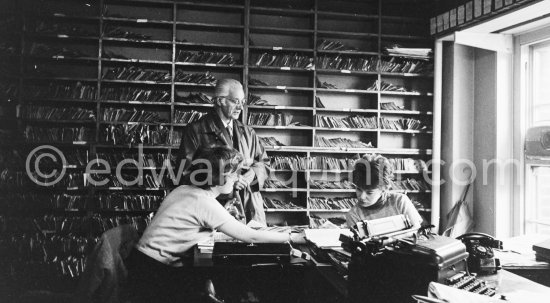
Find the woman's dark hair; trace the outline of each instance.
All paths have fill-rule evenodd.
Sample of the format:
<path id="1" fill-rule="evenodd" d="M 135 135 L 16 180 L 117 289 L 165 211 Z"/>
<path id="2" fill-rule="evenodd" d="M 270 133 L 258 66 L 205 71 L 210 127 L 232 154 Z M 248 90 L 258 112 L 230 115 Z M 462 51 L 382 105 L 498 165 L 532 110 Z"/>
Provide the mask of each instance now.
<path id="1" fill-rule="evenodd" d="M 353 182 L 358 188 L 366 190 L 379 188 L 382 189 L 391 185 L 393 177 L 393 170 L 387 158 L 379 155 L 365 155 L 356 162 L 354 168 L 352 176 L 353 178 Z"/>
<path id="2" fill-rule="evenodd" d="M 202 147 L 197 150 L 193 157 L 192 162 L 187 174 L 186 183 L 205 189 L 225 184 L 225 176 L 234 173 L 239 169 L 243 159 L 242 155 L 235 149 L 227 146 L 211 146 L 207 147 Z"/>

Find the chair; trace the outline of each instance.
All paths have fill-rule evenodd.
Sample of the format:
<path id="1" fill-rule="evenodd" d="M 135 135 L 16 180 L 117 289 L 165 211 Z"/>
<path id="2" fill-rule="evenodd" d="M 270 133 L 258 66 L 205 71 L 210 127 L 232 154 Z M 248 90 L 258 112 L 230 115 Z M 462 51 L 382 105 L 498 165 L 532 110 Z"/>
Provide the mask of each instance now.
<path id="1" fill-rule="evenodd" d="M 92 252 L 88 257 L 85 269 L 81 277 L 76 291 L 74 295 L 74 302 L 85 302 L 120 303 L 126 301 L 126 284 L 128 273 L 124 260 L 130 253 L 139 238 L 136 229 L 131 225 L 122 225 L 104 232 Z"/>

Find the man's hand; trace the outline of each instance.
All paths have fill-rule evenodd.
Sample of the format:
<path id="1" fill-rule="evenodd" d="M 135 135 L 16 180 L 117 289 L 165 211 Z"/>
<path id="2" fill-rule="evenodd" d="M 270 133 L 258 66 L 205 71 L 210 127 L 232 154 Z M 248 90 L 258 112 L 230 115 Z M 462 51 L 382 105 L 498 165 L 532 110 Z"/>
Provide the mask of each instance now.
<path id="1" fill-rule="evenodd" d="M 241 221 L 245 218 L 244 217 L 239 210 L 237 206 L 237 201 L 234 197 L 234 199 L 227 201 L 224 207 L 229 213 L 231 215 L 236 219 L 239 221 Z"/>
<path id="2" fill-rule="evenodd" d="M 244 174 L 239 176 L 237 181 L 235 182 L 234 187 L 237 190 L 241 190 L 249 186 L 249 185 L 252 181 L 254 178 L 255 174 L 253 170 L 251 169 Z"/>

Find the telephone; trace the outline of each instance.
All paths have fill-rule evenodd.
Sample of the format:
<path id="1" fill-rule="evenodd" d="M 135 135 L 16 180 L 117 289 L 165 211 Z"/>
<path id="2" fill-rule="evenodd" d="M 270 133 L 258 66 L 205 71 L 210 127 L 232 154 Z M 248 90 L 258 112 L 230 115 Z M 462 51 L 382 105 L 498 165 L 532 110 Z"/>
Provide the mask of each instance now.
<path id="1" fill-rule="evenodd" d="M 491 236 L 483 233 L 474 232 L 472 233 L 466 233 L 456 238 L 461 241 L 466 245 L 466 249 L 469 254 L 468 261 L 467 259 L 469 273 L 470 272 L 481 274 L 494 274 L 497 270 L 501 269 L 499 259 L 494 257 L 493 248 L 502 249 L 502 241 L 495 239 Z"/>

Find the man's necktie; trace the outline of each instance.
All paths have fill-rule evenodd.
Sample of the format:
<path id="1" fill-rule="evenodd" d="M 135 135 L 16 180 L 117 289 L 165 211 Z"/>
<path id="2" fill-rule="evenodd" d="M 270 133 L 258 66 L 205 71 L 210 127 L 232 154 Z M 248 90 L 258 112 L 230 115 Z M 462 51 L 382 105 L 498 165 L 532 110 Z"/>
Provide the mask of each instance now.
<path id="1" fill-rule="evenodd" d="M 237 141 L 236 139 L 235 141 L 233 130 L 232 124 L 229 124 L 227 127 L 227 132 L 229 133 L 229 137 L 233 144 L 233 148 L 239 150 L 239 145 Z"/>
<path id="2" fill-rule="evenodd" d="M 227 131 L 229 135 L 229 137 L 231 140 L 232 142 L 233 140 L 233 129 L 231 124 L 229 124 L 226 128 Z"/>

